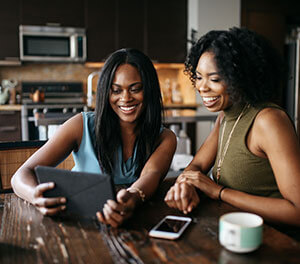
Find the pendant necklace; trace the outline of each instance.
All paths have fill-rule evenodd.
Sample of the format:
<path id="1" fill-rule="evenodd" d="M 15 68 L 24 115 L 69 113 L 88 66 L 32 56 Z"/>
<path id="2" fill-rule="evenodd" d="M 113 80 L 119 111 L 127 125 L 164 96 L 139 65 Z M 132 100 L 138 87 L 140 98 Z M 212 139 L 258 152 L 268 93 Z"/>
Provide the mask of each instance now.
<path id="1" fill-rule="evenodd" d="M 227 122 L 225 119 L 224 126 L 222 132 L 220 143 L 220 148 L 218 161 L 217 168 L 217 184 L 219 184 L 219 180 L 221 176 L 220 172 L 221 168 L 223 162 L 229 145 L 231 138 L 236 126 L 247 108 L 249 108 L 250 104 L 247 104 L 243 109 L 236 120 L 230 132 L 227 140 L 222 151 L 222 147 L 223 141 L 224 133 L 226 126 Z"/>

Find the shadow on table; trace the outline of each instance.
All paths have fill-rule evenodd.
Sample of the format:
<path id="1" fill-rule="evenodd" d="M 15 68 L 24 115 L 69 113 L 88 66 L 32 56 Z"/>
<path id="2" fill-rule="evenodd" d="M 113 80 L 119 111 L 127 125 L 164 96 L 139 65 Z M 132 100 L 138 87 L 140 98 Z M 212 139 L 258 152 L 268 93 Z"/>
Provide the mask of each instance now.
<path id="1" fill-rule="evenodd" d="M 34 263 L 37 259 L 37 251 L 33 248 L 25 248 L 18 246 L 0 242 L 0 262 L 1 264 L 10 263 L 21 263 L 21 261 L 25 261 L 25 259 L 27 263 Z"/>

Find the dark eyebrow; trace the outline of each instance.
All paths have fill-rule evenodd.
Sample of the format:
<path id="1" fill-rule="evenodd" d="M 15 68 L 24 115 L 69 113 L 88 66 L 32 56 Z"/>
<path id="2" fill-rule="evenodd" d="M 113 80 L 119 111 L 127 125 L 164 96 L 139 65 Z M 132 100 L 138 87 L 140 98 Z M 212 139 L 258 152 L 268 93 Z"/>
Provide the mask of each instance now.
<path id="1" fill-rule="evenodd" d="M 219 75 L 219 72 L 212 72 L 208 74 L 208 76 L 217 75 Z M 196 70 L 196 74 L 202 75 L 201 74 L 201 73 L 197 71 Z"/>
<path id="2" fill-rule="evenodd" d="M 142 84 L 142 82 L 136 82 L 131 84 L 130 83 L 130 87 L 134 86 L 138 84 Z M 119 87 L 120 87 L 122 86 L 116 83 L 112 83 L 112 85 Z"/>

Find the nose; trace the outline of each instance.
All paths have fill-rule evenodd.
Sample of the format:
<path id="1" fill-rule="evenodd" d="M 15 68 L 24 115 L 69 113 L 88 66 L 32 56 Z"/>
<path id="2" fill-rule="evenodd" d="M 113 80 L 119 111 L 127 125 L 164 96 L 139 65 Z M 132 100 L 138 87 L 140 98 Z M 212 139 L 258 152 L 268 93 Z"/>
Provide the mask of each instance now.
<path id="1" fill-rule="evenodd" d="M 210 91 L 209 90 L 209 86 L 207 85 L 207 81 L 205 79 L 201 79 L 201 80 L 196 82 L 196 89 L 197 89 L 199 93 L 204 92 Z"/>
<path id="2" fill-rule="evenodd" d="M 131 100 L 131 95 L 129 91 L 125 89 L 124 89 L 121 95 L 121 96 L 120 100 L 122 101 L 126 101 L 124 102 L 129 101 Z"/>

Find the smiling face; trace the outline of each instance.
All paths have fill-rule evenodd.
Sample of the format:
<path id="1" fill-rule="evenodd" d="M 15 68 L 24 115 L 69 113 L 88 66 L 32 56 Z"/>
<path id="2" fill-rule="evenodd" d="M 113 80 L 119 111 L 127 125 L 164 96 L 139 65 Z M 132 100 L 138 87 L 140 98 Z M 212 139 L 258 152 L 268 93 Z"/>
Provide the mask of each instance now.
<path id="1" fill-rule="evenodd" d="M 206 52 L 201 55 L 196 70 L 196 88 L 201 96 L 203 101 L 203 105 L 211 112 L 217 112 L 223 110 L 227 108 L 232 104 L 230 101 L 228 93 L 226 92 L 227 88 L 227 85 L 220 75 L 217 68 L 214 58 L 214 54 L 211 52 Z"/>
<path id="2" fill-rule="evenodd" d="M 115 73 L 109 97 L 109 101 L 112 108 L 119 118 L 121 123 L 124 122 L 135 123 L 142 112 L 143 108 L 143 89 L 142 80 L 137 68 L 129 64 L 123 64 L 118 67 Z"/>

